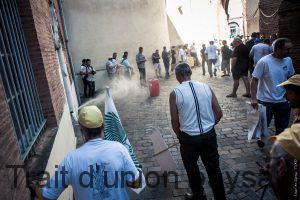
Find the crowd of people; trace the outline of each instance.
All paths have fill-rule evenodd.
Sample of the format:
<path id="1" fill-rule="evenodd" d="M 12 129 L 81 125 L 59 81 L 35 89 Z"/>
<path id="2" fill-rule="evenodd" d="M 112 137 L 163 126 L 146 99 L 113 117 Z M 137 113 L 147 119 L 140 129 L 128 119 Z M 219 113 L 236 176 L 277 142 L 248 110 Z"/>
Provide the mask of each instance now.
<path id="1" fill-rule="evenodd" d="M 203 44 L 200 53 L 201 63 L 194 43 L 190 48 L 186 45 L 173 46 L 169 51 L 164 46 L 161 55 L 158 49 L 151 56 L 156 78 L 162 78 L 160 60 L 162 59 L 165 69 L 165 79 L 169 79 L 173 71 L 177 80 L 180 84 L 174 88 L 169 97 L 172 128 L 179 140 L 182 159 L 188 176 L 189 183 L 192 193 L 186 193 L 186 199 L 206 199 L 199 168 L 197 162 L 200 156 L 207 172 L 210 184 L 215 199 L 220 200 L 226 199 L 223 180 L 219 162 L 219 157 L 215 125 L 219 123 L 223 115 L 216 96 L 209 85 L 191 79 L 192 71 L 192 66 L 202 67 L 203 75 L 206 75 L 206 65 L 210 77 L 216 77 L 219 65 L 223 73 L 222 77 L 233 75 L 233 89 L 227 98 L 236 98 L 240 78 L 244 82 L 246 90 L 244 97 L 251 98 L 251 104 L 255 110 L 260 104 L 266 107 L 267 126 L 269 126 L 273 116 L 276 131 L 274 136 L 269 139 L 273 144 L 270 155 L 270 163 L 261 169 L 262 174 L 268 177 L 277 199 L 299 199 L 300 185 L 300 164 L 300 75 L 295 74 L 294 68 L 289 54 L 292 48 L 292 42 L 286 38 L 278 38 L 274 35 L 270 38 L 263 38 L 257 33 L 253 33 L 251 39 L 244 41 L 239 37 L 234 38 L 229 47 L 224 39 L 220 48 L 211 40 L 208 47 Z M 96 108 L 81 109 L 79 115 L 85 112 L 79 120 L 84 136 L 87 140 L 86 149 L 96 147 L 101 140 L 102 118 L 101 111 Z M 124 52 L 122 59 L 117 63 L 117 53 L 107 60 L 106 67 L 109 79 L 114 79 L 122 68 L 126 77 L 130 78 L 133 72 L 133 68 L 128 61 L 128 52 Z M 85 86 L 85 95 L 93 96 L 94 83 L 94 76 L 95 72 L 91 65 L 90 59 L 84 59 L 81 69 L 81 73 Z M 141 86 L 146 86 L 146 64 L 147 60 L 143 52 L 143 47 L 139 47 L 136 57 L 136 62 L 140 77 Z M 116 155 L 119 150 L 124 157 L 127 168 L 138 173 L 124 149 L 112 143 L 115 147 Z M 83 149 L 71 155 L 84 162 L 94 158 L 81 156 Z M 295 109 L 295 121 L 289 129 L 291 107 Z M 257 143 L 259 147 L 263 148 L 265 144 L 261 137 L 257 137 Z M 45 196 L 52 197 L 53 191 L 49 189 L 44 189 Z M 133 187 L 138 179 L 128 179 L 128 184 Z M 122 190 L 119 194 L 124 197 L 126 192 Z M 99 155 L 106 150 L 99 148 Z M 116 157 L 112 162 L 116 162 L 119 158 Z M 90 125 L 97 122 L 94 127 Z M 87 93 L 87 87 L 91 92 Z M 56 193 L 53 197 L 57 197 Z"/>

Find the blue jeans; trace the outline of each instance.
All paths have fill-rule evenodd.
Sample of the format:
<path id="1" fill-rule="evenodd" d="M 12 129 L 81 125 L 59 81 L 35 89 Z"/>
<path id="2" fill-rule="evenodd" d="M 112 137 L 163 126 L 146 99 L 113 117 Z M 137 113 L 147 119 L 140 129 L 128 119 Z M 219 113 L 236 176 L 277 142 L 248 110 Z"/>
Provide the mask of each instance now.
<path id="1" fill-rule="evenodd" d="M 95 81 L 87 81 L 87 86 L 89 90 L 89 97 L 93 97 L 95 93 Z"/>
<path id="2" fill-rule="evenodd" d="M 275 123 L 276 135 L 277 135 L 284 131 L 288 126 L 290 120 L 290 116 L 291 110 L 290 106 L 288 102 L 284 102 L 276 103 L 266 102 L 258 100 L 259 103 L 265 106 L 266 106 L 267 125 L 269 127 L 271 121 L 274 115 Z"/>

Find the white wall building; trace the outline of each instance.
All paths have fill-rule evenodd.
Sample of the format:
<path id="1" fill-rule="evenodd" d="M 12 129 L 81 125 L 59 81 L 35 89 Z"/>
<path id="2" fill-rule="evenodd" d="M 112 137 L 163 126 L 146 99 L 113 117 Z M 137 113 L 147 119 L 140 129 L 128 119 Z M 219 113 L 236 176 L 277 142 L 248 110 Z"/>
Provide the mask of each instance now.
<path id="1" fill-rule="evenodd" d="M 76 71 L 79 72 L 82 58 L 91 58 L 92 64 L 96 70 L 105 69 L 105 64 L 108 58 L 113 52 L 117 52 L 119 60 L 122 56 L 124 51 L 128 51 L 131 64 L 135 66 L 135 56 L 140 46 L 144 47 L 144 54 L 149 58 L 156 49 L 162 50 L 163 46 L 170 46 L 166 9 L 164 0 L 100 0 L 90 0 L 86 1 L 80 0 L 64 0 L 63 5 L 69 37 L 69 41 L 70 49 L 74 63 L 76 67 Z M 106 81 L 106 71 L 101 71 L 96 74 L 96 89 L 105 87 Z"/>

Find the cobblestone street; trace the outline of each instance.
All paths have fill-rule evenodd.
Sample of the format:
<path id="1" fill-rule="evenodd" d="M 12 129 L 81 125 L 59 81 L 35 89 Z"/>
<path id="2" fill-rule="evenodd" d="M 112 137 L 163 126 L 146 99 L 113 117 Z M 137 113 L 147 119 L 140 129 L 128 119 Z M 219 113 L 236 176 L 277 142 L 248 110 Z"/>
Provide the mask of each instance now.
<path id="1" fill-rule="evenodd" d="M 199 68 L 193 70 L 192 78 L 209 84 L 216 94 L 223 111 L 223 117 L 220 123 L 216 127 L 220 158 L 220 163 L 228 199 L 259 199 L 263 190 L 255 192 L 256 188 L 263 183 L 259 178 L 259 169 L 255 161 L 264 164 L 269 150 L 268 146 L 261 150 L 258 148 L 255 142 L 247 143 L 247 125 L 245 103 L 247 99 L 241 96 L 244 92 L 244 88 L 242 81 L 238 93 L 238 98 L 234 99 L 224 97 L 231 92 L 232 82 L 231 77 L 221 78 L 219 73 L 217 78 L 208 78 L 208 75 L 202 76 Z M 169 146 L 179 141 L 178 140 L 172 130 L 171 125 L 169 109 L 169 94 L 178 83 L 173 75 L 170 80 L 166 81 L 162 79 L 160 82 L 160 96 L 155 98 L 150 98 L 147 89 L 134 88 L 123 92 L 122 98 L 114 96 L 114 89 L 111 90 L 118 111 L 124 127 L 127 132 L 130 141 L 143 168 L 144 173 L 151 171 L 160 172 L 161 168 L 154 156 L 154 151 L 152 142 L 149 137 L 153 130 L 157 129 L 163 137 L 165 143 Z M 184 195 L 189 189 L 187 177 L 181 158 L 179 149 L 179 145 L 169 149 L 169 150 L 177 166 L 177 172 L 179 175 L 178 189 L 175 188 L 174 177 L 170 176 L 167 186 L 164 185 L 163 177 L 160 177 L 160 182 L 158 182 L 156 177 L 149 176 L 148 179 L 150 183 L 159 185 L 154 187 L 148 187 L 139 195 L 131 194 L 132 199 L 184 199 Z M 212 192 L 208 184 L 208 179 L 204 167 L 199 158 L 199 166 L 205 177 L 205 190 L 209 198 L 213 198 Z M 273 199 L 271 190 L 269 188 L 265 194 L 264 199 Z M 148 70 L 148 77 L 152 77 L 151 70 Z M 103 103 L 103 94 L 99 97 Z M 96 98 L 98 103 L 99 98 Z"/>

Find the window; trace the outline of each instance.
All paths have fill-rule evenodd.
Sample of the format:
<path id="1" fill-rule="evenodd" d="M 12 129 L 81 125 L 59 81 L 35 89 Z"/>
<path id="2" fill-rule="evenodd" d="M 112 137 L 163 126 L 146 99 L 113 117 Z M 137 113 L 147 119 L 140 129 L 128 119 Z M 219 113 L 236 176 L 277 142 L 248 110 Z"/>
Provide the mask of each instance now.
<path id="1" fill-rule="evenodd" d="M 38 95 L 34 76 L 26 44 L 18 10 L 15 0 L 1 0 L 0 3 L 0 73 L 2 82 L 5 90 L 6 98 L 10 110 L 15 131 L 18 141 L 22 158 L 25 159 L 32 147 L 36 139 L 44 127 L 46 121 L 44 118 L 42 109 Z"/>

